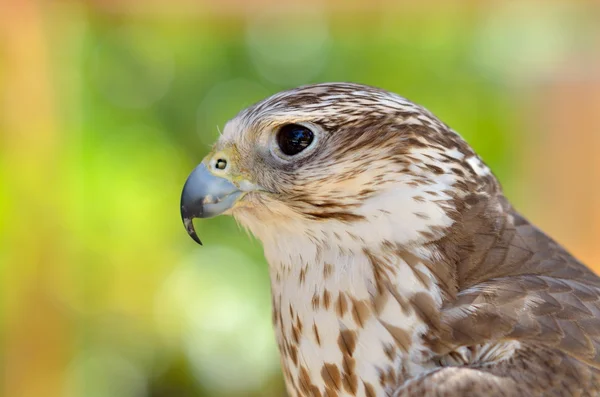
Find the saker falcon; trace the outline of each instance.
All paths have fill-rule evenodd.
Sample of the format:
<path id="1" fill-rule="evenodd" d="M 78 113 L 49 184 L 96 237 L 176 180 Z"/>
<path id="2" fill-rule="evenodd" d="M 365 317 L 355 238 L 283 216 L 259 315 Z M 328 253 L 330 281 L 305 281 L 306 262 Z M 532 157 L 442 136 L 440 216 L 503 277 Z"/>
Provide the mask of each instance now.
<path id="1" fill-rule="evenodd" d="M 212 151 L 188 177 L 182 193 L 181 214 L 189 234 L 200 244 L 191 220 L 229 213 L 263 243 L 271 278 L 273 320 L 288 394 L 297 396 L 600 396 L 600 278 L 517 212 L 503 194 L 497 179 L 470 146 L 456 133 L 427 110 L 395 94 L 367 86 L 343 83 L 309 85 L 279 93 L 244 110 L 228 123 Z"/>

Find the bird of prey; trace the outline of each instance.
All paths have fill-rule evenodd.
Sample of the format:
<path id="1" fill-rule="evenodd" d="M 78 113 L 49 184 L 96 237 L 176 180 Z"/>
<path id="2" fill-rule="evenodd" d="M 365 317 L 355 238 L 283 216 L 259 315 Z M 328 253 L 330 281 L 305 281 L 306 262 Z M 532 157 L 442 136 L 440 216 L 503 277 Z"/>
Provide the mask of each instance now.
<path id="1" fill-rule="evenodd" d="M 499 181 L 471 147 L 455 132 L 426 109 L 388 91 L 351 83 L 327 83 L 306 86 L 278 93 L 246 109 L 229 121 L 210 154 L 191 172 L 182 191 L 181 214 L 189 234 L 200 244 L 191 220 L 229 213 L 262 242 L 269 267 L 272 295 L 272 316 L 289 396 L 600 396 L 600 278 L 516 211 L 503 194 Z"/>

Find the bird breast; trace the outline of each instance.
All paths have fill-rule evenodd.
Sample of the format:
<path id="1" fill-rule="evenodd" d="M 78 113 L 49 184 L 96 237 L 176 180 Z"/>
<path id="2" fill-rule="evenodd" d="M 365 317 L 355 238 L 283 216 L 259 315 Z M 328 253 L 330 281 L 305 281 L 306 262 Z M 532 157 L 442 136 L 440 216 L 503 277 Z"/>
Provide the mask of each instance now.
<path id="1" fill-rule="evenodd" d="M 432 367 L 424 362 L 430 353 L 421 340 L 428 327 L 413 307 L 411 299 L 427 300 L 433 309 L 441 304 L 441 298 L 431 276 L 424 267 L 420 268 L 418 263 L 409 263 L 400 257 L 381 252 L 341 255 L 338 251 L 321 253 L 319 260 L 293 263 L 283 262 L 271 263 L 273 303 L 273 318 L 285 379 L 291 396 L 368 396 L 383 395 L 406 378 L 415 376 Z"/>

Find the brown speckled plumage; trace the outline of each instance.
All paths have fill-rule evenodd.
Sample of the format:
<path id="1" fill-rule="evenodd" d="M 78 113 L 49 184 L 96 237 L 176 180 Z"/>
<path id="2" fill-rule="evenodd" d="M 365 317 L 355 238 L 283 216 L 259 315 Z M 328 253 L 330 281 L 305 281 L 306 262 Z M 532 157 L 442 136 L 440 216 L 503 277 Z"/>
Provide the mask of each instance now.
<path id="1" fill-rule="evenodd" d="M 253 182 L 262 189 L 247 194 L 230 213 L 263 242 L 271 273 L 273 300 L 273 319 L 289 394 L 297 396 L 600 396 L 600 278 L 512 208 L 494 175 L 461 137 L 423 108 L 387 91 L 355 84 L 333 83 L 303 87 L 279 93 L 241 112 L 226 127 L 211 156 L 228 156 L 232 165 L 228 178 Z M 308 154 L 289 159 L 278 159 L 269 148 L 279 127 L 292 123 L 303 123 L 317 132 L 318 140 Z"/>

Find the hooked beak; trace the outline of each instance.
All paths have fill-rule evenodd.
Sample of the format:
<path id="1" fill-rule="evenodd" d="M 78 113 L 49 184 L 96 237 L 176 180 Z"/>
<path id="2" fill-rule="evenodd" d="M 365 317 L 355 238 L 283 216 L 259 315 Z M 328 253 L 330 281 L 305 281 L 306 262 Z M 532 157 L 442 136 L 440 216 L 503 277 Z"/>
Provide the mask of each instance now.
<path id="1" fill-rule="evenodd" d="M 194 218 L 209 218 L 223 213 L 234 206 L 238 199 L 245 193 L 237 187 L 228 179 L 214 175 L 208 169 L 204 163 L 200 163 L 191 173 L 187 179 L 182 192 L 181 201 L 181 214 L 184 225 L 188 233 L 198 244 L 202 245 L 201 241 L 197 235 L 192 222 Z"/>

